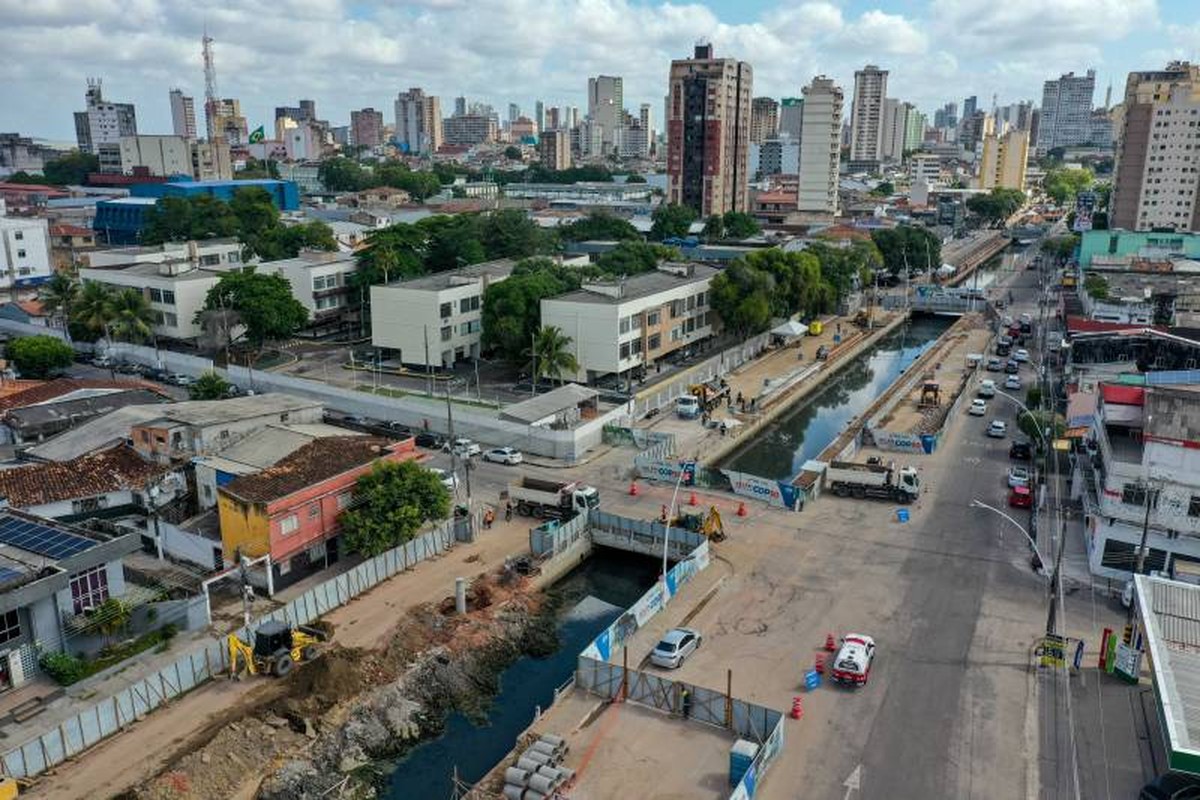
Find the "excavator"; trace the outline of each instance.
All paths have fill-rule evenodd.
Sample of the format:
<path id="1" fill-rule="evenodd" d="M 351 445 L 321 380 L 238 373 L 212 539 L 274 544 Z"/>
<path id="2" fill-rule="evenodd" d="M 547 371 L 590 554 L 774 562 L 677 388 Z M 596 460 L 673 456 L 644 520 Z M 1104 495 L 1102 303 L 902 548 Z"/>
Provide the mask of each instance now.
<path id="1" fill-rule="evenodd" d="M 328 639 L 326 632 L 320 629 L 303 625 L 292 628 L 278 621 L 268 621 L 257 627 L 253 646 L 244 642 L 235 634 L 229 634 L 230 678 L 240 678 L 239 659 L 251 676 L 260 672 L 280 677 L 286 676 L 297 662 L 314 660 L 320 653 L 321 647 Z"/>
<path id="2" fill-rule="evenodd" d="M 715 506 L 711 506 L 706 513 L 700 506 L 682 506 L 679 510 L 678 516 L 671 522 L 672 526 L 703 534 L 710 540 L 716 542 L 724 541 L 726 537 L 721 517 Z"/>

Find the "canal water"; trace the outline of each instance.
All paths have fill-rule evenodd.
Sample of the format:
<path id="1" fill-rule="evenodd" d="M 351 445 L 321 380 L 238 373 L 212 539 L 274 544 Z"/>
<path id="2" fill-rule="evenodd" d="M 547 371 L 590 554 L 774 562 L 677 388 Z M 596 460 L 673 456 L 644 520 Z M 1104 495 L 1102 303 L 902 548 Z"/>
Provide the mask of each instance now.
<path id="1" fill-rule="evenodd" d="M 531 724 L 536 707 L 549 708 L 555 688 L 566 682 L 574 671 L 578 653 L 648 589 L 658 577 L 660 564 L 657 559 L 599 547 L 588 560 L 558 581 L 549 591 L 560 599 L 559 648 L 552 656 L 539 659 L 524 657 L 511 664 L 500 676 L 500 692 L 494 699 L 485 725 L 479 726 L 457 712 L 447 717 L 444 735 L 415 747 L 400 760 L 388 777 L 384 797 L 394 800 L 424 799 L 449 800 L 453 795 L 452 773 L 457 766 L 460 780 L 471 784 L 484 776 L 513 746 L 519 733 Z"/>
<path id="2" fill-rule="evenodd" d="M 722 467 L 776 480 L 792 479 L 807 460 L 814 458 L 842 432 L 850 419 L 861 413 L 889 386 L 956 320 L 952 317 L 918 316 L 891 333 L 874 347 L 851 361 L 818 391 L 777 419 L 723 462 Z"/>

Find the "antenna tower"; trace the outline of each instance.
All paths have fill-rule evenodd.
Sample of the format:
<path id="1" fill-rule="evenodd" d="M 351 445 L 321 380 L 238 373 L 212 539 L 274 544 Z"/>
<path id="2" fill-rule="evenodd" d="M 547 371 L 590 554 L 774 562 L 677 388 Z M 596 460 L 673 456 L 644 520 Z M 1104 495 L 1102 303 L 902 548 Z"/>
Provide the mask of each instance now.
<path id="1" fill-rule="evenodd" d="M 217 134 L 216 127 L 216 119 L 218 107 L 215 65 L 212 48 L 213 39 L 209 36 L 206 29 L 202 39 L 202 50 L 204 66 L 205 84 L 205 108 L 207 137 L 210 142 L 215 140 Z"/>

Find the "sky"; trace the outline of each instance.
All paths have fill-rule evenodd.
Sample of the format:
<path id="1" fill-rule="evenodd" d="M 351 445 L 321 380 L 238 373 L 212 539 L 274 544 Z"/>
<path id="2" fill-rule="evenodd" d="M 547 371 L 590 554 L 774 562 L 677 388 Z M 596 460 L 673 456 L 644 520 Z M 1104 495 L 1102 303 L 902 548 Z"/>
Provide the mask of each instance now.
<path id="1" fill-rule="evenodd" d="M 440 97 L 447 116 L 457 95 L 493 104 L 504 119 L 511 101 L 531 116 L 535 100 L 586 108 L 586 78 L 600 74 L 623 76 L 626 107 L 635 113 L 640 102 L 649 102 L 658 128 L 670 59 L 688 56 L 697 40 L 711 41 L 718 56 L 734 56 L 753 65 L 755 96 L 792 97 L 818 73 L 835 77 L 850 99 L 854 69 L 871 62 L 889 71 L 888 96 L 913 102 L 928 115 L 946 102 L 977 94 L 981 109 L 1028 99 L 1040 104 L 1042 81 L 1068 71 L 1097 70 L 1097 105 L 1110 82 L 1118 100 L 1129 70 L 1161 68 L 1171 58 L 1200 59 L 1200 1 L 1180 0 L 718 0 L 694 3 L 641 0 L 254 0 L 0 0 L 0 131 L 73 142 L 73 111 L 82 110 L 87 77 L 101 77 L 107 100 L 136 103 L 139 133 L 171 133 L 168 91 L 175 86 L 194 96 L 201 129 L 204 86 L 200 39 L 206 27 L 214 41 L 219 96 L 240 98 L 251 127 L 273 128 L 273 107 L 313 98 L 320 118 L 346 125 L 351 108 L 375 107 L 392 123 L 395 94 L 413 86 Z"/>

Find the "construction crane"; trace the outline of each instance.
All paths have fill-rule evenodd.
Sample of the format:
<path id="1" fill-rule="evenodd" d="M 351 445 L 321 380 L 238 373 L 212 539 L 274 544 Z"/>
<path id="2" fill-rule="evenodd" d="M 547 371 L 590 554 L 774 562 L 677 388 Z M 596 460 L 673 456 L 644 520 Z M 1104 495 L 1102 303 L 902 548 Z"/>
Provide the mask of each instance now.
<path id="1" fill-rule="evenodd" d="M 227 638 L 230 662 L 230 678 L 240 677 L 243 668 L 252 675 L 262 672 L 279 677 L 285 677 L 297 662 L 314 660 L 320 653 L 322 644 L 329 640 L 326 631 L 307 626 L 293 628 L 276 621 L 269 621 L 259 626 L 255 633 L 255 640 L 253 646 L 244 642 L 235 634 L 230 634 Z M 239 660 L 243 666 L 239 669 Z"/>

